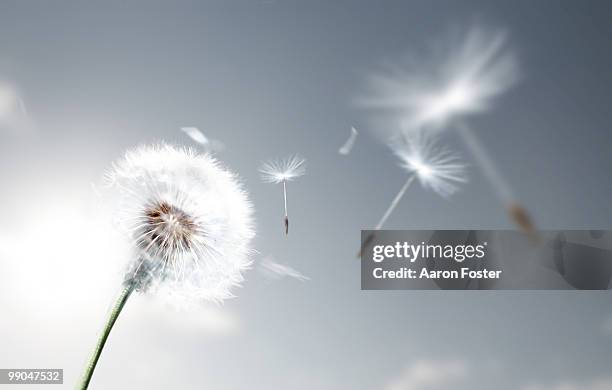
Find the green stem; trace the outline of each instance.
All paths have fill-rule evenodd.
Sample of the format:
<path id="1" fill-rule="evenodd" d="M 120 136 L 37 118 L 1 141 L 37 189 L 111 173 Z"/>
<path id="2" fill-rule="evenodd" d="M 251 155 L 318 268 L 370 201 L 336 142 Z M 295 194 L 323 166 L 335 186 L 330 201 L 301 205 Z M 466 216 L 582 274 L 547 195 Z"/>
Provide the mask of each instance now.
<path id="1" fill-rule="evenodd" d="M 98 340 L 95 348 L 88 362 L 83 376 L 80 383 L 77 388 L 80 390 L 86 390 L 88 387 L 101 354 L 110 333 L 118 317 L 134 289 L 134 283 L 128 283 L 124 288 L 117 299 L 110 312 L 102 333 Z"/>

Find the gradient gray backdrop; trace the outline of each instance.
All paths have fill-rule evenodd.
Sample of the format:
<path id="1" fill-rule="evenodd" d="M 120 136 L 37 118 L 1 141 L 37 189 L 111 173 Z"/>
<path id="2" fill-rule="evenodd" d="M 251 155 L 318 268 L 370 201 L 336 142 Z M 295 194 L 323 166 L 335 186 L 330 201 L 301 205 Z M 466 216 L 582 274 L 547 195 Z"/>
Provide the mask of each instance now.
<path id="1" fill-rule="evenodd" d="M 359 264 L 355 259 L 361 228 L 372 227 L 405 178 L 387 149 L 368 133 L 368 117 L 349 103 L 363 90 L 363 79 L 385 59 L 392 59 L 445 34 L 450 27 L 481 23 L 507 29 L 523 68 L 523 80 L 488 113 L 471 122 L 540 227 L 551 229 L 611 228 L 612 108 L 612 6 L 607 1 L 136 1 L 0 1 L 0 79 L 17 85 L 34 124 L 20 134 L 0 131 L 0 233 L 36 231 L 37 215 L 25 222 L 23 216 L 39 209 L 42 220 L 61 198 L 62 204 L 87 205 L 91 185 L 127 147 L 162 139 L 179 144 L 192 145 L 178 128 L 195 125 L 228 147 L 219 157 L 242 176 L 256 206 L 258 260 L 268 254 L 310 276 L 308 283 L 290 279 L 270 282 L 255 270 L 248 273 L 246 285 L 221 310 L 233 314 L 237 329 L 221 335 L 188 323 L 197 314 L 148 309 L 153 303 L 139 297 L 130 302 L 113 332 L 92 383 L 92 389 L 383 389 L 415 362 L 462 361 L 470 370 L 451 384 L 454 389 L 520 389 L 529 384 L 588 383 L 599 377 L 609 381 L 612 355 L 612 296 L 601 292 L 470 292 L 360 291 Z M 89 265 L 99 248 L 93 247 L 77 258 L 83 267 L 62 269 L 63 282 L 49 281 L 16 287 L 11 272 L 21 266 L 9 255 L 0 255 L 0 367 L 64 367 L 67 389 L 73 386 L 94 340 L 113 292 Z M 512 228 L 490 188 L 474 166 L 469 186 L 447 201 L 417 187 L 411 189 L 389 222 L 388 228 L 454 229 Z M 261 160 L 298 152 L 308 159 L 308 175 L 289 185 L 291 232 L 287 239 L 282 234 L 282 195 L 280 187 L 261 183 L 256 169 Z M 26 234 L 19 250 L 23 261 L 46 262 L 37 247 L 44 232 Z M 344 158 L 336 153 L 353 125 L 362 131 L 352 154 Z M 54 285 L 64 288 L 78 285 L 62 305 L 52 298 Z M 98 236 L 100 248 L 113 244 Z M 60 252 L 57 262 L 45 266 L 62 267 Z M 452 135 L 447 142 L 462 146 Z"/>

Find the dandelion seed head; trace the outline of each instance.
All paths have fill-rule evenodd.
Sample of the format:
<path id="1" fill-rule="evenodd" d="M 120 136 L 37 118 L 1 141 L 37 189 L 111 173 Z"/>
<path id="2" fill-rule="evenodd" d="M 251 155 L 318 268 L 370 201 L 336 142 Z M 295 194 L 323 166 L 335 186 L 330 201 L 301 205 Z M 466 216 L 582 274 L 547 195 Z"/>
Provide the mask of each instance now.
<path id="1" fill-rule="evenodd" d="M 514 85 L 519 78 L 519 67 L 515 55 L 508 47 L 506 34 L 500 31 L 491 31 L 475 25 L 464 34 L 460 34 L 460 40 L 446 42 L 443 46 L 445 50 L 410 56 L 405 63 L 392 65 L 386 71 L 373 75 L 370 79 L 371 94 L 359 100 L 360 105 L 389 114 L 403 131 L 444 128 L 452 121 L 461 117 L 486 111 L 493 103 L 495 99 Z"/>
<path id="2" fill-rule="evenodd" d="M 250 267 L 250 243 L 254 235 L 251 203 L 235 175 L 225 169 L 213 158 L 206 154 L 197 154 L 194 150 L 178 148 L 165 144 L 137 148 L 127 152 L 125 156 L 115 163 L 106 177 L 106 189 L 113 194 L 117 211 L 115 219 L 132 244 L 135 260 L 129 263 L 126 273 L 126 282 L 135 284 L 138 290 L 154 291 L 172 300 L 196 301 L 200 300 L 221 301 L 232 296 L 231 289 L 243 281 L 243 272 Z"/>
<path id="3" fill-rule="evenodd" d="M 294 155 L 284 159 L 273 160 L 263 163 L 259 170 L 263 181 L 270 183 L 280 183 L 284 181 L 290 181 L 305 174 L 306 168 L 306 160 L 297 155 Z"/>
<path id="4" fill-rule="evenodd" d="M 404 137 L 393 143 L 391 147 L 394 152 L 401 162 L 401 166 L 410 172 L 415 174 L 423 186 L 431 189 L 443 197 L 448 197 L 457 191 L 460 184 L 467 182 L 466 167 L 461 161 L 458 155 L 447 149 L 438 145 L 436 138 L 419 133 L 414 134 L 409 137 Z"/>

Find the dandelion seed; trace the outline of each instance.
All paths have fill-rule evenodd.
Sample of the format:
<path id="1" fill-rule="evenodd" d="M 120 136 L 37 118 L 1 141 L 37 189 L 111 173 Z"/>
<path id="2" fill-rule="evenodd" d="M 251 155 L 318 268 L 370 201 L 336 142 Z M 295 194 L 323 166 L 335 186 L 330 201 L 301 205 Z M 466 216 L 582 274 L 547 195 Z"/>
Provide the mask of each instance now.
<path id="1" fill-rule="evenodd" d="M 270 257 L 265 257 L 260 264 L 260 269 L 263 274 L 268 277 L 274 279 L 281 279 L 287 277 L 293 278 L 302 281 L 307 281 L 311 279 L 300 272 L 291 267 L 287 265 L 278 263 L 274 259 Z"/>
<path id="2" fill-rule="evenodd" d="M 294 155 L 282 160 L 274 160 L 264 163 L 259 169 L 263 181 L 269 183 L 283 183 L 284 209 L 284 222 L 285 234 L 288 235 L 289 223 L 287 205 L 287 187 L 286 183 L 295 179 L 305 174 L 306 168 L 306 160 L 296 155 Z"/>
<path id="3" fill-rule="evenodd" d="M 225 145 L 221 141 L 215 140 L 211 140 L 205 136 L 203 132 L 196 127 L 181 127 L 180 130 L 190 137 L 193 141 L 199 144 L 203 147 L 205 151 L 212 152 L 220 152 L 225 149 Z"/>
<path id="4" fill-rule="evenodd" d="M 506 208 L 510 216 L 521 229 L 531 234 L 535 229 L 526 210 L 517 203 L 512 190 L 495 165 L 492 160 L 471 129 L 463 120 L 470 115 L 486 112 L 493 104 L 495 99 L 510 89 L 520 78 L 519 66 L 514 54 L 508 47 L 506 34 L 498 31 L 489 31 L 475 27 L 468 31 L 459 43 L 450 45 L 443 57 L 435 56 L 420 56 L 419 60 L 413 57 L 410 65 L 395 67 L 392 71 L 371 77 L 372 94 L 359 102 L 366 107 L 385 111 L 398 120 L 401 131 L 429 131 L 446 128 L 453 126 L 459 128 L 459 133 L 489 182 Z"/>
<path id="5" fill-rule="evenodd" d="M 403 130 L 414 131 L 427 130 L 444 128 L 454 120 L 468 115 L 484 112 L 492 106 L 495 99 L 505 92 L 517 82 L 520 76 L 519 67 L 514 53 L 507 48 L 507 36 L 501 31 L 488 31 L 478 27 L 474 27 L 469 30 L 458 44 L 449 43 L 448 52 L 442 56 L 423 53 L 409 57 L 405 64 L 395 65 L 387 72 L 374 75 L 370 80 L 372 92 L 369 96 L 359 99 L 359 103 L 367 108 L 386 110 L 398 119 Z"/>
<path id="6" fill-rule="evenodd" d="M 262 176 L 262 181 L 270 183 L 279 183 L 292 180 L 305 174 L 306 168 L 305 164 L 306 160 L 297 155 L 293 155 L 285 159 L 279 160 L 275 160 L 264 163 L 259 170 Z"/>
<path id="7" fill-rule="evenodd" d="M 404 137 L 390 146 L 401 162 L 401 167 L 410 173 L 408 178 L 377 225 L 375 230 L 380 230 L 395 208 L 414 179 L 417 178 L 423 187 L 430 189 L 443 197 L 448 197 L 458 190 L 458 185 L 467 182 L 466 167 L 457 155 L 449 150 L 438 145 L 436 139 L 421 133 L 410 137 Z"/>
<path id="8" fill-rule="evenodd" d="M 400 160 L 400 166 L 410 174 L 406 181 L 392 201 L 374 229 L 380 231 L 395 209 L 414 180 L 418 179 L 424 188 L 432 190 L 443 197 L 449 197 L 458 190 L 459 185 L 467 182 L 466 165 L 462 163 L 458 155 L 438 144 L 436 138 L 421 133 L 417 133 L 410 136 L 403 136 L 389 146 Z M 374 235 L 370 234 L 363 242 L 359 257 L 363 251 L 374 239 Z"/>
<path id="9" fill-rule="evenodd" d="M 423 187 L 431 189 L 442 197 L 448 197 L 457 191 L 459 184 L 467 183 L 466 170 L 466 165 L 463 163 L 458 155 L 450 150 L 439 145 L 437 138 L 422 133 L 414 135 L 402 137 L 399 141 L 393 143 L 391 147 L 394 153 L 401 161 L 401 167 L 411 173 L 418 178 Z"/>
<path id="10" fill-rule="evenodd" d="M 119 226 L 132 243 L 134 260 L 127 266 L 123 289 L 111 311 L 105 328 L 84 375 L 80 388 L 87 389 L 98 359 L 114 323 L 133 291 L 152 292 L 175 299 L 179 302 L 205 300 L 219 302 L 232 296 L 231 289 L 243 282 L 243 272 L 250 267 L 250 243 L 254 235 L 251 204 L 235 175 L 221 167 L 217 161 L 208 155 L 200 155 L 189 149 L 181 149 L 163 144 L 143 147 L 130 151 L 116 163 L 107 175 L 107 190 L 116 203 Z"/>
<path id="11" fill-rule="evenodd" d="M 357 130 L 353 127 L 351 127 L 351 132 L 348 139 L 346 141 L 340 148 L 338 152 L 339 154 L 344 155 L 348 155 L 351 151 L 353 147 L 356 140 L 358 134 Z"/>

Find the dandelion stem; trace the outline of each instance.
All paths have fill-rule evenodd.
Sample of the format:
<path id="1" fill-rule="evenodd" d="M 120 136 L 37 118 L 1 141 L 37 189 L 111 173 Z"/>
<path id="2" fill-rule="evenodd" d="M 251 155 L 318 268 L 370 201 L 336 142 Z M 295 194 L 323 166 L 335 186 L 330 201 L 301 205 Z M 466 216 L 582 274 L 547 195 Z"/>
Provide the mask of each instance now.
<path id="1" fill-rule="evenodd" d="M 286 217 L 288 216 L 287 205 L 287 196 L 286 185 L 286 181 L 283 181 L 283 185 L 284 203 L 284 216 Z"/>
<path id="2" fill-rule="evenodd" d="M 466 145 L 473 155 L 485 175 L 497 193 L 502 202 L 506 205 L 513 203 L 514 195 L 509 185 L 502 176 L 491 158 L 470 127 L 461 122 L 458 126 L 460 135 Z"/>
<path id="3" fill-rule="evenodd" d="M 103 349 L 111 331 L 118 317 L 125 305 L 128 299 L 134 290 L 134 283 L 128 283 L 122 290 L 115 303 L 111 309 L 101 335 L 98 340 L 94 350 L 88 362 L 83 376 L 78 388 L 80 390 L 84 390 L 88 388 L 90 382 Z"/>
<path id="4" fill-rule="evenodd" d="M 412 174 L 407 180 L 393 200 L 384 214 L 376 226 L 374 230 L 380 230 L 387 220 L 411 184 L 415 178 L 416 175 Z"/>
<path id="5" fill-rule="evenodd" d="M 394 210 L 415 178 L 417 174 L 411 174 L 398 193 L 392 201 L 388 208 L 374 229 L 375 230 L 380 230 L 383 226 Z M 362 245 L 359 252 L 358 251 L 357 257 L 361 257 L 364 250 L 373 240 L 376 234 L 372 233 L 363 240 Z"/>
<path id="6" fill-rule="evenodd" d="M 521 230 L 530 235 L 531 238 L 537 241 L 538 237 L 535 231 L 536 229 L 527 210 L 517 203 L 510 187 L 499 172 L 491 158 L 470 127 L 461 122 L 458 126 L 460 135 L 480 166 L 483 172 L 497 193 L 501 201 L 503 202 L 510 217 Z"/>
<path id="7" fill-rule="evenodd" d="M 283 180 L 283 184 L 284 204 L 284 220 L 285 232 L 286 236 L 288 234 L 289 222 L 288 218 L 287 201 L 286 181 L 287 180 Z"/>

